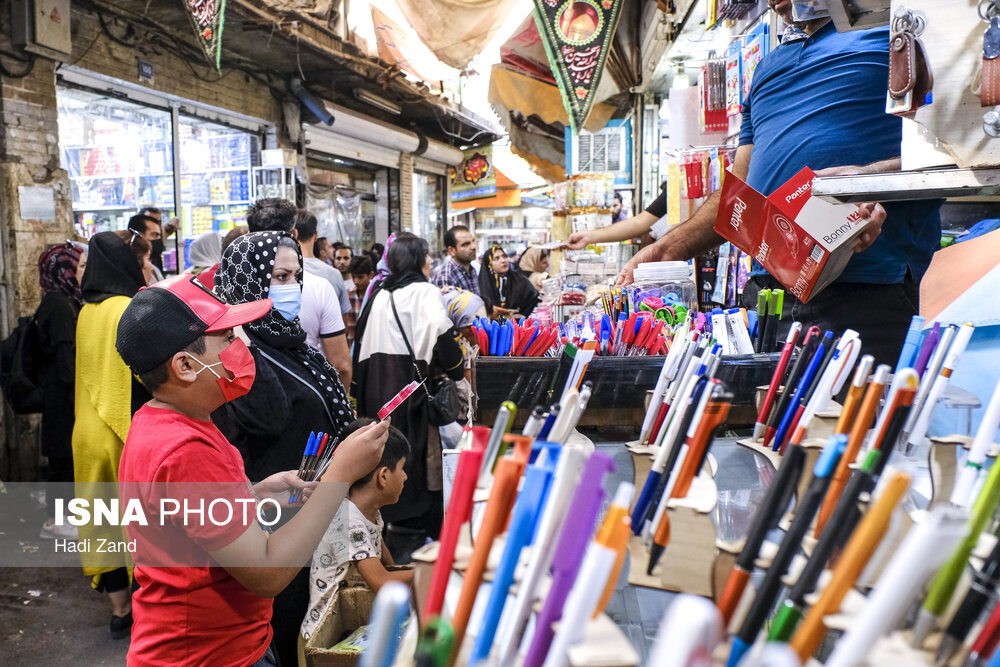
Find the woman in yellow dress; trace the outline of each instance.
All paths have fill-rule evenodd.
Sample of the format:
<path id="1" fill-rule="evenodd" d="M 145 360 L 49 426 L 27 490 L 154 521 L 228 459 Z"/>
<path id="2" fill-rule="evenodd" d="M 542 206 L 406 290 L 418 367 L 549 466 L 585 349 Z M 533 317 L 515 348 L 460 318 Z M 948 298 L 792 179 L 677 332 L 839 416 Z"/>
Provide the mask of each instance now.
<path id="1" fill-rule="evenodd" d="M 117 483 L 119 461 L 133 412 L 150 397 L 134 378 L 115 348 L 118 321 L 130 300 L 147 283 L 151 268 L 149 260 L 150 246 L 142 237 L 124 231 L 98 233 L 89 241 L 88 266 L 81 286 L 84 302 L 79 314 L 76 339 L 75 417 L 72 444 L 77 497 L 87 499 L 92 510 L 99 503 L 118 498 Z M 114 639 L 129 637 L 131 625 L 131 562 L 126 552 L 100 550 L 126 542 L 124 528 L 118 526 L 98 525 L 93 520 L 79 527 L 82 566 L 96 591 L 108 594 L 112 609 L 111 634 Z"/>

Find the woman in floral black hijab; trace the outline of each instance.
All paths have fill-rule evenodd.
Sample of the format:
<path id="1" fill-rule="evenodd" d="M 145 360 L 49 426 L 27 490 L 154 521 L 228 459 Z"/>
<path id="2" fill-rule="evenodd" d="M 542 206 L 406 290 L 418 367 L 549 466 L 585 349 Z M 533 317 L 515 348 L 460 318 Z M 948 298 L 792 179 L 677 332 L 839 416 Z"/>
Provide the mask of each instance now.
<path id="1" fill-rule="evenodd" d="M 308 346 L 296 313 L 286 307 L 284 298 L 295 294 L 295 284 L 301 299 L 302 259 L 298 243 L 286 232 L 256 232 L 239 237 L 225 250 L 215 278 L 215 293 L 233 305 L 271 297 L 275 307 L 264 317 L 243 326 L 252 344 L 250 349 L 256 363 L 256 377 L 249 393 L 220 407 L 212 416 L 219 429 L 243 454 L 247 476 L 252 480 L 260 480 L 274 473 L 298 468 L 310 432 L 329 433 L 331 443 L 356 419 L 337 372 L 322 355 Z M 308 569 L 304 568 L 290 585 L 275 598 L 272 619 L 275 643 L 281 662 L 294 665 L 300 626 L 308 607 Z"/>
<path id="2" fill-rule="evenodd" d="M 243 326 L 253 344 L 251 348 L 257 365 L 257 376 L 248 395 L 226 404 L 213 417 L 227 438 L 243 452 L 249 478 L 262 479 L 273 473 L 297 468 L 310 432 L 321 431 L 336 437 L 355 417 L 337 373 L 323 356 L 305 343 L 306 336 L 297 316 L 289 319 L 273 308 L 266 316 Z M 302 258 L 298 244 L 287 232 L 255 232 L 240 237 L 227 248 L 215 277 L 215 292 L 228 303 L 237 304 L 273 297 L 271 289 L 277 273 L 275 262 L 282 252 L 287 257 L 294 251 L 296 269 L 295 280 L 302 292 Z"/>

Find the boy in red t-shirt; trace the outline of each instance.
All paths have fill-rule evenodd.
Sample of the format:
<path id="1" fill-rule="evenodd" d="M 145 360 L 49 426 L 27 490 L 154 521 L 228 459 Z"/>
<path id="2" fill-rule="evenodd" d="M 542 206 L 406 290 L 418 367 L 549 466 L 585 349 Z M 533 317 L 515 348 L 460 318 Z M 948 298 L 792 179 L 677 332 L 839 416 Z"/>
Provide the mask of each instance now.
<path id="1" fill-rule="evenodd" d="M 270 624 L 272 597 L 285 588 L 311 556 L 353 482 L 368 475 L 380 461 L 389 422 L 373 424 L 347 437 L 337 448 L 334 461 L 318 484 L 305 485 L 293 470 L 279 473 L 251 486 L 245 475 L 241 456 L 211 422 L 211 411 L 249 391 L 255 374 L 254 358 L 234 328 L 265 315 L 271 308 L 270 300 L 230 306 L 185 274 L 139 291 L 123 314 L 117 331 L 117 351 L 155 397 L 135 414 L 122 455 L 119 478 L 123 508 L 137 500 L 148 525 L 126 524 L 128 538 L 135 541 L 135 578 L 141 588 L 133 595 L 134 624 L 128 659 L 129 665 L 275 666 Z M 270 534 L 263 529 L 257 503 L 287 506 L 290 489 L 303 489 L 308 500 L 293 518 Z"/>

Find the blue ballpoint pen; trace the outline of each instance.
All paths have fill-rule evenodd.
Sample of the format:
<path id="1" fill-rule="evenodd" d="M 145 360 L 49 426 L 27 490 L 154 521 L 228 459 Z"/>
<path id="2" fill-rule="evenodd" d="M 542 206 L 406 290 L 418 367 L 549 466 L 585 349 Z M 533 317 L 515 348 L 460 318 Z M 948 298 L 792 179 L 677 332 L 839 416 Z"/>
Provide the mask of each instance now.
<path id="1" fill-rule="evenodd" d="M 494 575 L 487 604 L 484 612 L 482 624 L 475 640 L 468 664 L 474 666 L 488 658 L 504 607 L 522 549 L 531 543 L 536 523 L 544 507 L 544 497 L 552 478 L 552 471 L 545 467 L 532 465 L 526 471 L 523 486 L 515 504 L 502 557 Z"/>
<path id="2" fill-rule="evenodd" d="M 778 451 L 788 435 L 794 417 L 798 410 L 802 397 L 812 384 L 813 380 L 818 372 L 825 357 L 826 350 L 832 342 L 833 331 L 826 331 L 797 387 L 790 403 L 783 417 L 772 443 L 772 451 Z"/>

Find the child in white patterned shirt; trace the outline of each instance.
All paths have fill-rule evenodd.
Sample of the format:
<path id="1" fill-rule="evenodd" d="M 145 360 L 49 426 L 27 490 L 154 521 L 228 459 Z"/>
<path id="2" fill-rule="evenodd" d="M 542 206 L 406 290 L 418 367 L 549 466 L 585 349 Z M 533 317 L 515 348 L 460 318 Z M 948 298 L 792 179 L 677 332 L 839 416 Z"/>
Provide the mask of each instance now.
<path id="1" fill-rule="evenodd" d="M 350 582 L 364 583 L 376 592 L 386 582 L 394 580 L 409 584 L 413 576 L 412 570 L 388 570 L 395 566 L 388 549 L 383 549 L 382 535 L 383 523 L 379 509 L 397 502 L 407 478 L 403 468 L 409 452 L 409 445 L 405 437 L 398 429 L 390 427 L 381 459 L 377 467 L 368 475 L 355 482 L 350 488 L 347 501 L 342 504 L 313 555 L 310 571 L 310 604 L 300 630 L 300 664 L 304 664 L 304 644 L 316 630 L 323 615 L 329 607 L 336 602 L 340 587 Z M 353 423 L 341 434 L 344 438 L 373 421 L 362 417 Z"/>

